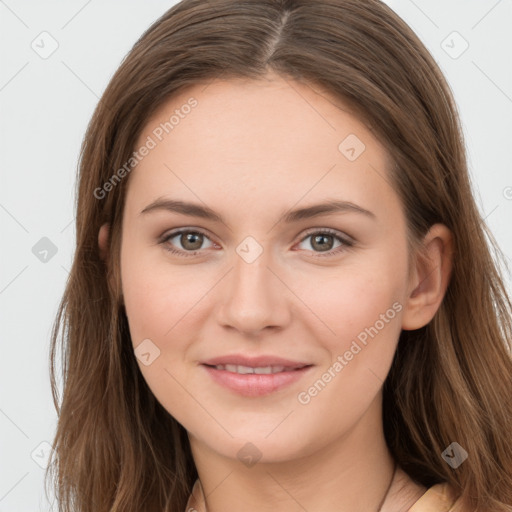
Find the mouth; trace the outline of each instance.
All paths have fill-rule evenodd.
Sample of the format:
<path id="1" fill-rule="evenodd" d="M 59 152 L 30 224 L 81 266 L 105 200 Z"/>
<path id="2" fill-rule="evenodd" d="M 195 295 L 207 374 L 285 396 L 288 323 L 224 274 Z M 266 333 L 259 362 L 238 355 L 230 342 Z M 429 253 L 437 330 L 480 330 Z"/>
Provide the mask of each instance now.
<path id="1" fill-rule="evenodd" d="M 224 360 L 211 360 L 201 364 L 215 383 L 239 395 L 250 397 L 255 397 L 267 395 L 284 388 L 300 380 L 314 366 L 311 364 L 294 362 L 277 358 L 260 358 L 256 361 L 249 362 L 247 358 L 243 358 L 236 356 L 222 358 Z"/>
<path id="2" fill-rule="evenodd" d="M 214 366 L 206 365 L 217 370 L 221 370 L 244 375 L 249 374 L 273 374 L 292 371 L 299 370 L 309 365 L 305 365 L 300 367 L 270 366 L 252 367 L 248 366 L 227 364 L 225 365 L 216 365 Z"/>

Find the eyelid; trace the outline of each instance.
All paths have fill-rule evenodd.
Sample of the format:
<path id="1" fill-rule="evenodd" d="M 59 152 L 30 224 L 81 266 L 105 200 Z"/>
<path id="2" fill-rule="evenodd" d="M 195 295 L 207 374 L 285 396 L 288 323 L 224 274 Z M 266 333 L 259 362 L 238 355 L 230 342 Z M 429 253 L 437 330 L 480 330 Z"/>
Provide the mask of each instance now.
<path id="1" fill-rule="evenodd" d="M 182 233 L 187 232 L 199 233 L 211 239 L 211 234 L 207 231 L 202 228 L 192 227 L 184 226 L 186 227 L 175 228 L 167 231 L 162 234 L 159 238 L 159 240 L 166 240 L 175 236 Z"/>
<path id="2" fill-rule="evenodd" d="M 205 230 L 201 228 L 191 227 L 181 227 L 166 232 L 157 239 L 158 244 L 164 244 L 171 239 L 181 234 L 186 233 L 197 233 L 202 235 L 206 238 L 210 240 L 213 244 L 218 245 L 213 239 L 212 241 L 212 236 Z M 203 248 L 196 251 L 185 251 L 181 249 L 178 249 L 170 252 L 183 253 L 186 255 L 194 255 L 199 252 L 203 252 Z"/>
<path id="3" fill-rule="evenodd" d="M 306 238 L 312 234 L 319 233 L 326 233 L 334 236 L 339 238 L 346 243 L 355 243 L 355 239 L 346 233 L 332 228 L 322 227 L 315 227 L 313 228 L 308 228 L 305 233 L 300 240 L 301 242 Z"/>

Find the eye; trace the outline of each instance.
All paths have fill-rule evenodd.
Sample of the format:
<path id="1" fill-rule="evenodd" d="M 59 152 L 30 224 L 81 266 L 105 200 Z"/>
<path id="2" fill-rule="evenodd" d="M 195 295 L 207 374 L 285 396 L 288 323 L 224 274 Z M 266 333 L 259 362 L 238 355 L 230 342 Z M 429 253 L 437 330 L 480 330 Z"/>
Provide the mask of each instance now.
<path id="1" fill-rule="evenodd" d="M 182 229 L 166 234 L 160 239 L 159 243 L 163 245 L 165 249 L 172 253 L 187 257 L 196 255 L 198 251 L 205 248 L 202 246 L 205 240 L 209 240 L 206 234 L 202 233 L 201 231 L 188 229 Z M 172 247 L 178 243 L 181 245 L 182 249 L 176 249 Z M 213 246 L 212 242 L 209 247 Z M 174 238 L 177 241 L 173 242 Z"/>
<path id="2" fill-rule="evenodd" d="M 314 255 L 315 257 L 324 256 L 331 256 L 337 254 L 346 250 L 354 245 L 354 241 L 348 237 L 334 230 L 327 228 L 320 230 L 317 227 L 315 231 L 310 231 L 308 235 L 301 240 L 301 243 L 311 238 L 309 244 L 312 249 L 305 249 L 308 250 L 319 253 Z M 334 250 L 333 247 L 336 240 L 340 243 Z"/>
<path id="3" fill-rule="evenodd" d="M 201 250 L 209 247 L 218 246 L 212 242 L 206 234 L 199 230 L 185 229 L 180 229 L 164 235 L 159 241 L 167 251 L 185 257 L 197 255 Z M 303 237 L 300 243 L 304 243 L 306 240 L 311 239 L 309 244 L 310 248 L 305 249 L 316 253 L 314 257 L 332 256 L 342 252 L 353 246 L 355 242 L 350 238 L 335 230 L 324 228 L 323 229 L 315 228 L 315 230 L 309 232 L 306 237 Z M 210 245 L 203 247 L 205 240 L 210 242 Z M 338 246 L 332 248 L 337 240 Z M 175 249 L 176 245 L 182 246 Z"/>

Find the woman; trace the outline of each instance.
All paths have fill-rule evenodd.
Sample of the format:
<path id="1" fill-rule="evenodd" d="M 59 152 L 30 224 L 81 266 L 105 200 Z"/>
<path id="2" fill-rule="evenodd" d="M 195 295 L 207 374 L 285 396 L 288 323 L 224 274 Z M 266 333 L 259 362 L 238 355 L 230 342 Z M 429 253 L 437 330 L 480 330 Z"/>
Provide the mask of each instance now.
<path id="1" fill-rule="evenodd" d="M 77 211 L 77 246 L 73 266 L 52 338 L 52 385 L 59 418 L 54 448 L 57 493 L 62 511 L 222 511 L 235 507 L 240 510 L 512 511 L 511 303 L 490 248 L 500 253 L 478 212 L 470 186 L 460 125 L 451 92 L 432 57 L 406 24 L 384 4 L 375 0 L 183 1 L 169 10 L 139 39 L 110 82 L 88 128 L 81 155 Z M 59 331 L 63 330 L 64 390 L 59 409 L 54 375 Z"/>

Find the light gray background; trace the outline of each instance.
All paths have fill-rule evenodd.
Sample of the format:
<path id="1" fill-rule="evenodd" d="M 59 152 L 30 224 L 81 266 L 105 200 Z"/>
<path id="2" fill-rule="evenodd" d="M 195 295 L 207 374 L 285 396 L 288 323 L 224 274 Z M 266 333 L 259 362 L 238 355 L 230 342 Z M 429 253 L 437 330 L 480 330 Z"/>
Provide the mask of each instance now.
<path id="1" fill-rule="evenodd" d="M 48 371 L 48 355 L 50 331 L 71 263 L 74 240 L 74 182 L 80 143 L 93 110 L 114 71 L 141 33 L 158 17 L 176 2 L 159 0 L 149 2 L 100 0 L 42 1 L 0 0 L 0 142 L 0 166 L 2 182 L 0 189 L 1 256 L 0 295 L 2 329 L 0 375 L 0 512 L 50 510 L 43 488 L 43 471 L 56 423 L 56 415 L 51 398 Z M 512 3 L 508 0 L 389 0 L 388 4 L 412 27 L 436 58 L 454 91 L 464 124 L 471 173 L 481 211 L 510 263 L 512 256 L 512 175 L 510 161 L 512 134 Z M 58 251 L 44 254 L 46 236 Z M 57 43 L 59 47 L 49 56 L 43 55 Z M 512 289 L 509 275 L 507 286 Z"/>

